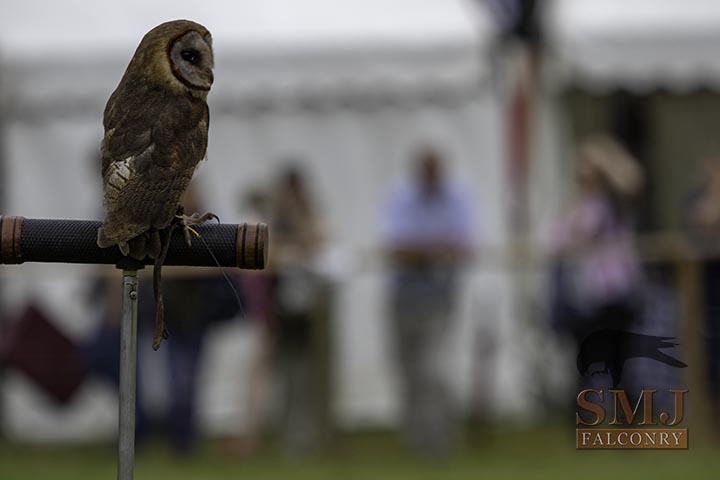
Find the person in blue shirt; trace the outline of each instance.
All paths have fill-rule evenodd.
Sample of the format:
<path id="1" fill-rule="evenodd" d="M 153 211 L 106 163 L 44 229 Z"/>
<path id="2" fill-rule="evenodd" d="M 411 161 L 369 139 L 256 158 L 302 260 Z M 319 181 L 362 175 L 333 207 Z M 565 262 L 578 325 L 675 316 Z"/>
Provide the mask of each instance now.
<path id="1" fill-rule="evenodd" d="M 389 291 L 395 342 L 396 358 L 402 383 L 403 425 L 404 438 L 411 448 L 424 455 L 443 455 L 449 452 L 457 435 L 453 401 L 443 358 L 453 326 L 454 307 L 460 281 L 461 266 L 469 260 L 475 245 L 472 204 L 466 192 L 446 174 L 445 163 L 437 150 L 426 148 L 420 151 L 413 165 L 414 170 L 410 180 L 392 192 L 385 206 L 382 236 L 390 267 Z"/>

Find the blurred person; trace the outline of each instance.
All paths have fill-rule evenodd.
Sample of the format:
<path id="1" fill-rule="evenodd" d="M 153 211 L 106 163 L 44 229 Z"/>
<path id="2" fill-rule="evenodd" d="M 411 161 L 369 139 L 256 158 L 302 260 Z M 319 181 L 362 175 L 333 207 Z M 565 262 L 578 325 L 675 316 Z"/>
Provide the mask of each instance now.
<path id="1" fill-rule="evenodd" d="M 245 455 L 253 453 L 259 446 L 261 438 L 265 432 L 271 400 L 273 341 L 274 330 L 273 325 L 273 300 L 272 275 L 264 270 L 259 271 L 244 271 L 239 274 L 239 281 L 246 298 L 245 311 L 251 325 L 256 343 L 250 363 L 246 391 L 244 417 L 248 419 L 244 434 L 226 439 L 225 446 L 226 452 L 231 455 Z M 242 221 L 249 223 L 267 222 L 269 217 L 270 196 L 266 188 L 254 188 L 242 196 L 240 202 Z"/>
<path id="2" fill-rule="evenodd" d="M 120 377 L 120 331 L 122 316 L 122 305 L 121 284 L 117 283 L 114 266 L 102 265 L 96 267 L 96 275 L 91 279 L 87 292 L 88 307 L 92 310 L 96 325 L 92 332 L 83 340 L 80 347 L 82 356 L 90 372 L 97 377 L 109 382 L 116 391 L 119 387 Z M 135 440 L 139 447 L 143 444 L 150 430 L 150 419 L 142 399 L 144 394 L 143 383 L 140 379 L 143 375 L 142 370 L 138 368 L 136 386 L 135 429 Z"/>
<path id="3" fill-rule="evenodd" d="M 170 443 L 177 455 L 186 455 L 194 453 L 198 437 L 197 422 L 198 372 L 204 349 L 205 338 L 211 327 L 242 312 L 242 302 L 234 285 L 229 285 L 227 278 L 218 273 L 200 275 L 196 272 L 184 272 L 166 276 L 163 286 L 169 340 L 167 344 L 170 407 L 168 418 L 168 428 Z M 145 299 L 144 308 L 139 310 L 138 324 L 149 327 L 154 314 L 150 282 L 142 282 L 140 289 L 141 298 Z M 200 211 L 201 203 L 197 188 L 191 184 L 184 198 L 183 204 L 188 211 Z"/>
<path id="4" fill-rule="evenodd" d="M 457 438 L 456 412 L 443 360 L 453 325 L 453 319 L 461 267 L 471 257 L 474 241 L 473 214 L 471 204 L 466 194 L 446 173 L 446 163 L 439 152 L 431 148 L 423 148 L 414 160 L 411 179 L 391 193 L 385 206 L 383 224 L 383 239 L 391 271 L 389 290 L 397 364 L 400 373 L 404 439 L 411 448 L 421 454 L 439 456 L 448 454 Z"/>
<path id="5" fill-rule="evenodd" d="M 720 325 L 720 250 L 718 246 L 720 242 L 720 150 L 716 149 L 707 153 L 699 163 L 697 183 L 691 189 L 685 211 L 684 225 L 691 239 L 701 255 L 702 282 L 703 286 L 702 298 L 707 332 L 708 376 L 710 390 L 716 403 L 720 400 Z M 720 422 L 720 415 L 715 420 Z"/>
<path id="6" fill-rule="evenodd" d="M 557 259 L 556 284 L 559 303 L 554 306 L 564 308 L 565 312 L 555 312 L 553 319 L 555 327 L 569 331 L 579 339 L 601 328 L 621 327 L 631 322 L 636 312 L 636 297 L 642 276 L 639 260 L 634 245 L 634 202 L 640 192 L 643 182 L 642 172 L 636 162 L 622 146 L 609 136 L 597 135 L 582 140 L 577 148 L 576 192 L 567 212 L 554 228 L 551 248 Z"/>
<path id="7" fill-rule="evenodd" d="M 645 299 L 652 295 L 652 290 L 645 289 L 639 257 L 635 249 L 634 216 L 634 204 L 641 191 L 644 180 L 642 172 L 636 161 L 617 141 L 606 135 L 595 135 L 584 139 L 578 144 L 575 182 L 576 192 L 567 212 L 554 227 L 552 242 L 553 263 L 552 267 L 553 289 L 551 293 L 552 325 L 556 331 L 570 334 L 577 344 L 578 352 L 582 351 L 583 341 L 592 334 L 606 330 L 637 331 L 643 324 L 646 335 L 655 332 L 647 329 L 654 325 L 672 323 L 673 317 L 648 319 L 642 315 L 653 310 L 645 307 Z M 606 359 L 605 371 L 595 362 L 587 372 L 583 368 L 585 387 L 597 386 L 586 382 L 604 382 L 603 386 L 612 387 L 617 378 L 609 379 L 612 374 L 608 361 L 622 366 L 634 345 L 628 344 L 602 346 L 618 359 Z M 630 376 L 626 375 L 620 388 L 630 388 Z M 600 378 L 595 375 L 602 372 L 609 374 Z"/>
<path id="8" fill-rule="evenodd" d="M 320 392 L 322 380 L 321 361 L 317 358 L 319 334 L 318 316 L 326 299 L 324 293 L 324 280 L 314 267 L 314 262 L 321 249 L 324 239 L 323 228 L 303 170 L 296 166 L 289 166 L 282 171 L 271 194 L 269 215 L 272 253 L 271 268 L 274 273 L 272 323 L 274 359 L 282 394 L 281 436 L 284 447 L 291 453 L 306 453 L 317 449 L 324 439 L 321 422 L 323 404 Z"/>

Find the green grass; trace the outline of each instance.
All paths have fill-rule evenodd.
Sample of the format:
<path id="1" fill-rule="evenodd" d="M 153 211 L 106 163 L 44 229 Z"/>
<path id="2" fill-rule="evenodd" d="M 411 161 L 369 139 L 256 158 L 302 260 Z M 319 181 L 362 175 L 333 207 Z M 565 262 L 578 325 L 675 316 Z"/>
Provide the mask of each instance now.
<path id="1" fill-rule="evenodd" d="M 339 436 L 329 452 L 309 458 L 290 458 L 268 451 L 243 459 L 226 456 L 217 442 L 207 442 L 199 454 L 189 459 L 177 459 L 161 444 L 147 445 L 138 452 L 134 476 L 138 480 L 241 479 L 264 480 L 292 479 L 336 480 L 387 479 L 395 480 L 454 479 L 596 479 L 608 480 L 650 478 L 654 480 L 669 479 L 715 479 L 720 471 L 720 456 L 715 447 L 696 441 L 688 451 L 575 451 L 572 425 L 511 431 L 479 430 L 471 434 L 463 450 L 442 462 L 419 459 L 405 452 L 392 434 L 374 433 Z M 64 446 L 42 447 L 0 443 L 0 480 L 59 480 L 112 479 L 116 478 L 115 453 L 111 446 Z"/>

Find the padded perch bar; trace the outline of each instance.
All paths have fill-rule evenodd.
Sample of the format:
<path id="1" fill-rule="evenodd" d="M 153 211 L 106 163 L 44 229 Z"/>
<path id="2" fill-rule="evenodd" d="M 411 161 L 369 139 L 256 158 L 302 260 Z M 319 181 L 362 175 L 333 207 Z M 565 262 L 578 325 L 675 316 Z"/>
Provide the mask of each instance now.
<path id="1" fill-rule="evenodd" d="M 16 216 L 0 216 L 0 264 L 19 264 L 27 262 L 71 263 L 90 264 L 119 264 L 124 258 L 117 246 L 102 249 L 97 246 L 96 240 L 101 221 L 41 219 L 32 219 Z M 193 226 L 203 239 L 192 234 L 192 247 L 186 244 L 182 228 L 175 228 L 164 265 L 201 266 L 217 266 L 208 249 L 212 251 L 221 266 L 245 269 L 262 269 L 266 266 L 268 247 L 268 230 L 266 224 L 219 224 L 209 223 Z M 151 264 L 152 260 L 148 258 L 142 263 Z"/>

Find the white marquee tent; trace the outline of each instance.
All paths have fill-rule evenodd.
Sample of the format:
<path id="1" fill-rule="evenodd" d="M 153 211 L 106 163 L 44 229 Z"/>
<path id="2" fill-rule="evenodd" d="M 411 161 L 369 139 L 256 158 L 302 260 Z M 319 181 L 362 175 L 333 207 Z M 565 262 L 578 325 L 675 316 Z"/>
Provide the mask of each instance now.
<path id="1" fill-rule="evenodd" d="M 689 0 L 680 2 L 672 0 L 606 0 L 602 1 L 584 0 L 552 0 L 548 5 L 545 21 L 549 39 L 549 48 L 566 77 L 590 88 L 603 90 L 620 86 L 640 91 L 656 88 L 665 88 L 676 91 L 684 91 L 699 87 L 718 87 L 720 83 L 720 57 L 717 52 L 720 41 L 720 3 L 712 0 Z"/>
<path id="2" fill-rule="evenodd" d="M 257 183 L 266 184 L 286 157 L 300 158 L 308 169 L 327 220 L 335 261 L 328 262 L 339 286 L 334 327 L 336 352 L 334 410 L 343 424 L 386 423 L 396 419 L 397 405 L 383 310 L 383 273 L 378 267 L 363 267 L 362 255 L 378 247 L 378 218 L 386 192 L 407 172 L 407 159 L 419 144 L 431 142 L 446 150 L 456 174 L 466 182 L 478 206 L 477 222 L 483 225 L 484 241 L 496 244 L 504 239 L 502 200 L 504 138 L 499 101 L 493 90 L 488 55 L 494 35 L 490 18 L 464 1 L 278 0 L 194 3 L 184 0 L 105 2 L 27 0 L 6 5 L 0 18 L 0 95 L 5 126 L 4 211 L 29 217 L 98 218 L 100 186 L 93 164 L 102 133 L 101 120 L 104 103 L 118 81 L 140 37 L 152 26 L 172 18 L 191 18 L 207 26 L 213 33 L 216 56 L 216 82 L 210 95 L 211 120 L 209 158 L 196 175 L 207 205 L 227 222 L 240 220 L 238 193 Z M 11 375 L 4 404 L 10 433 L 22 438 L 79 438 L 113 430 L 116 414 L 111 392 L 97 385 L 85 388 L 73 406 L 61 414 L 48 410 L 24 379 Z M 92 330 L 95 321 L 78 300 L 91 267 L 29 265 L 3 269 L 5 311 L 11 311 L 34 297 L 56 313 L 63 329 L 78 339 Z M 215 337 L 208 364 L 236 365 L 225 372 L 207 368 L 203 380 L 204 427 L 214 431 L 242 427 L 240 381 L 248 356 L 242 328 L 231 326 Z M 472 294 L 460 324 L 453 377 L 464 400 L 470 398 L 473 336 L 481 320 L 509 339 L 513 335 L 505 273 L 473 273 Z M 500 362 L 506 366 L 495 384 L 502 408 L 516 408 L 519 362 L 510 350 Z"/>

